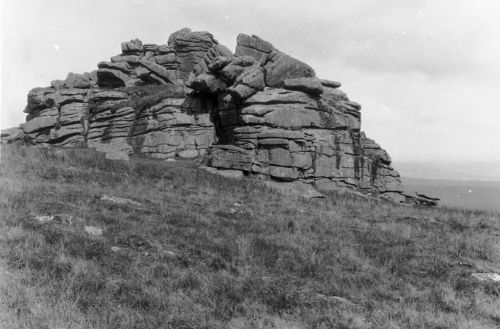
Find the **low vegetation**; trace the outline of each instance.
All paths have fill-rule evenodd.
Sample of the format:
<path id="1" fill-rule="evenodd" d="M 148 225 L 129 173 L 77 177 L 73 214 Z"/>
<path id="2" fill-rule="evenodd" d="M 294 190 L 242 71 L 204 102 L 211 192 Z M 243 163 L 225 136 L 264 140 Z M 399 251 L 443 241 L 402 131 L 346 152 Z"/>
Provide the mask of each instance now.
<path id="1" fill-rule="evenodd" d="M 256 183 L 226 179 L 200 171 L 190 162 L 166 162 L 138 159 L 127 162 L 107 160 L 90 150 L 68 150 L 3 146 L 0 170 L 0 258 L 4 259 L 0 276 L 7 283 L 0 285 L 0 328 L 89 328 L 177 328 L 437 328 L 498 328 L 500 324 L 500 285 L 476 280 L 470 273 L 500 270 L 500 220 L 498 214 L 445 208 L 425 209 L 402 207 L 380 201 L 368 201 L 333 193 L 323 200 L 307 200 L 278 194 Z M 102 195 L 126 198 L 140 203 L 113 203 Z"/>

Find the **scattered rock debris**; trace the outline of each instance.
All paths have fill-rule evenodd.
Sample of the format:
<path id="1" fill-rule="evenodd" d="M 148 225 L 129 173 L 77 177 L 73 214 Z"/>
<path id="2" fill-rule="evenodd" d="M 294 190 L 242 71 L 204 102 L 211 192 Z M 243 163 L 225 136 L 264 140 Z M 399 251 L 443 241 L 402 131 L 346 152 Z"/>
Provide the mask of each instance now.
<path id="1" fill-rule="evenodd" d="M 415 196 L 408 195 L 404 195 L 406 199 L 403 203 L 407 203 L 419 206 L 430 207 L 434 207 L 438 206 L 439 198 L 431 197 L 417 192 L 416 191 Z"/>
<path id="2" fill-rule="evenodd" d="M 471 274 L 473 277 L 480 281 L 484 281 L 491 282 L 500 283 L 500 274 L 492 272 L 490 273 L 475 273 Z"/>
<path id="3" fill-rule="evenodd" d="M 302 197 L 308 199 L 317 199 L 324 198 L 326 197 L 312 186 L 312 185 L 304 183 L 298 181 L 294 182 L 280 182 L 280 183 L 272 181 L 266 181 L 262 183 L 267 187 L 285 195 L 292 195 Z"/>
<path id="4" fill-rule="evenodd" d="M 317 294 L 318 297 L 323 300 L 336 302 L 344 304 L 351 306 L 358 306 L 360 305 L 356 304 L 349 300 L 345 298 L 337 296 L 329 296 L 322 294 Z"/>
<path id="5" fill-rule="evenodd" d="M 115 196 L 103 195 L 102 195 L 100 199 L 102 201 L 121 205 L 125 205 L 134 207 L 139 208 L 143 207 L 143 204 L 134 200 Z"/>
<path id="6" fill-rule="evenodd" d="M 199 167 L 199 169 L 207 172 L 211 174 L 216 174 L 218 172 L 217 168 L 206 166 L 203 165 Z"/>
<path id="7" fill-rule="evenodd" d="M 103 230 L 104 229 L 93 226 L 85 226 L 84 228 L 85 232 L 89 234 L 89 235 L 96 236 L 102 236 Z"/>
<path id="8" fill-rule="evenodd" d="M 57 214 L 53 215 L 36 215 L 32 217 L 40 223 L 46 223 L 53 222 L 72 225 L 76 222 L 80 222 L 84 220 L 83 219 L 79 217 L 73 215 L 67 214 Z"/>
<path id="9" fill-rule="evenodd" d="M 415 221 L 419 221 L 428 222 L 428 223 L 442 225 L 442 223 L 436 219 L 432 217 L 427 216 L 417 217 L 411 216 L 408 216 L 399 218 L 401 220 Z"/>
<path id="10" fill-rule="evenodd" d="M 50 222 L 54 220 L 55 216 L 51 216 L 46 215 L 42 216 L 34 216 L 34 217 L 38 222 L 42 223 L 46 223 Z"/>
<path id="11" fill-rule="evenodd" d="M 243 213 L 244 211 L 241 204 L 237 202 L 236 202 L 226 211 L 230 214 L 234 214 Z"/>

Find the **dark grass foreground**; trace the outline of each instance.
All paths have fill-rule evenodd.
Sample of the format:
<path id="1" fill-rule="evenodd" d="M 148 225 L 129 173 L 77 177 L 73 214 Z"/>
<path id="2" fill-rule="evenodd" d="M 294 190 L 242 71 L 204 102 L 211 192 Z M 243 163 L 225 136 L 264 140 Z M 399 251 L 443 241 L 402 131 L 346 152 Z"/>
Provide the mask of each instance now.
<path id="1" fill-rule="evenodd" d="M 211 175 L 196 169 L 192 163 L 133 160 L 129 162 L 109 161 L 89 150 L 54 150 L 39 148 L 2 147 L 0 171 L 0 252 L 11 278 L 0 292 L 3 304 L 0 328 L 179 328 L 498 328 L 500 324 L 500 286 L 475 280 L 470 273 L 498 270 L 500 259 L 500 218 L 495 214 L 447 209 L 414 209 L 373 201 L 365 201 L 342 195 L 330 195 L 327 200 L 311 201 L 277 194 L 255 183 L 235 181 Z M 144 206 L 118 205 L 100 199 L 103 194 L 133 199 Z M 102 236 L 94 236 L 85 231 L 85 226 L 103 228 Z M 42 215 L 57 215 L 51 222 L 42 223 L 33 217 Z"/>

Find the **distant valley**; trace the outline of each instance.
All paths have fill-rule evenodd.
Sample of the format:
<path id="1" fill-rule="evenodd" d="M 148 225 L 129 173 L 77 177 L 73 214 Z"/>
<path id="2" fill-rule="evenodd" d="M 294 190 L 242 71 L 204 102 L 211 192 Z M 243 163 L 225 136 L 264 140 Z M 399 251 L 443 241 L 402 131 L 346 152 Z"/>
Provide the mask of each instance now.
<path id="1" fill-rule="evenodd" d="M 439 197 L 441 200 L 439 205 L 469 209 L 475 209 L 500 212 L 500 162 L 478 162 L 462 163 L 444 162 L 440 163 L 436 162 L 400 162 L 393 165 L 401 174 L 405 192 L 412 195 L 416 192 L 423 193 L 427 195 Z"/>
<path id="2" fill-rule="evenodd" d="M 400 162 L 394 161 L 393 164 L 394 168 L 400 173 L 402 177 L 408 177 L 425 179 L 438 180 L 476 181 L 500 181 L 500 161 L 480 162 Z"/>
<path id="3" fill-rule="evenodd" d="M 405 193 L 413 195 L 417 192 L 440 198 L 440 205 L 444 206 L 475 210 L 482 210 L 500 212 L 500 181 L 469 181 L 447 180 L 431 180 L 414 178 L 402 177 L 403 184 L 405 189 Z"/>

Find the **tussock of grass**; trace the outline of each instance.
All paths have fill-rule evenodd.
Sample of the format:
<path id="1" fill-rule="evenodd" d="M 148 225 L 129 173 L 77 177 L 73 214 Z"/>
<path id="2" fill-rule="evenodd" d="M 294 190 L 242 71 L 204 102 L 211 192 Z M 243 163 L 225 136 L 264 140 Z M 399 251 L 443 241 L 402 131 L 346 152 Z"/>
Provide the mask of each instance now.
<path id="1" fill-rule="evenodd" d="M 19 147 L 3 147 L 0 169 L 0 258 L 5 259 L 8 271 L 18 278 L 0 290 L 1 301 L 7 312 L 0 319 L 0 327 L 13 328 L 367 328 L 497 328 L 500 324 L 500 286 L 477 281 L 469 275 L 473 272 L 498 268 L 500 260 L 500 225 L 498 214 L 452 209 L 422 209 L 401 207 L 378 201 L 363 201 L 340 194 L 332 194 L 325 200 L 308 200 L 280 195 L 255 183 L 234 181 L 200 171 L 190 162 L 164 162 L 140 159 L 124 162 L 108 160 L 90 150 L 61 150 Z M 143 204 L 143 208 L 100 201 L 103 194 L 130 198 Z M 84 226 L 95 226 L 103 229 L 102 237 L 85 234 Z M 52 222 L 41 223 L 34 219 L 38 215 L 59 215 Z"/>

